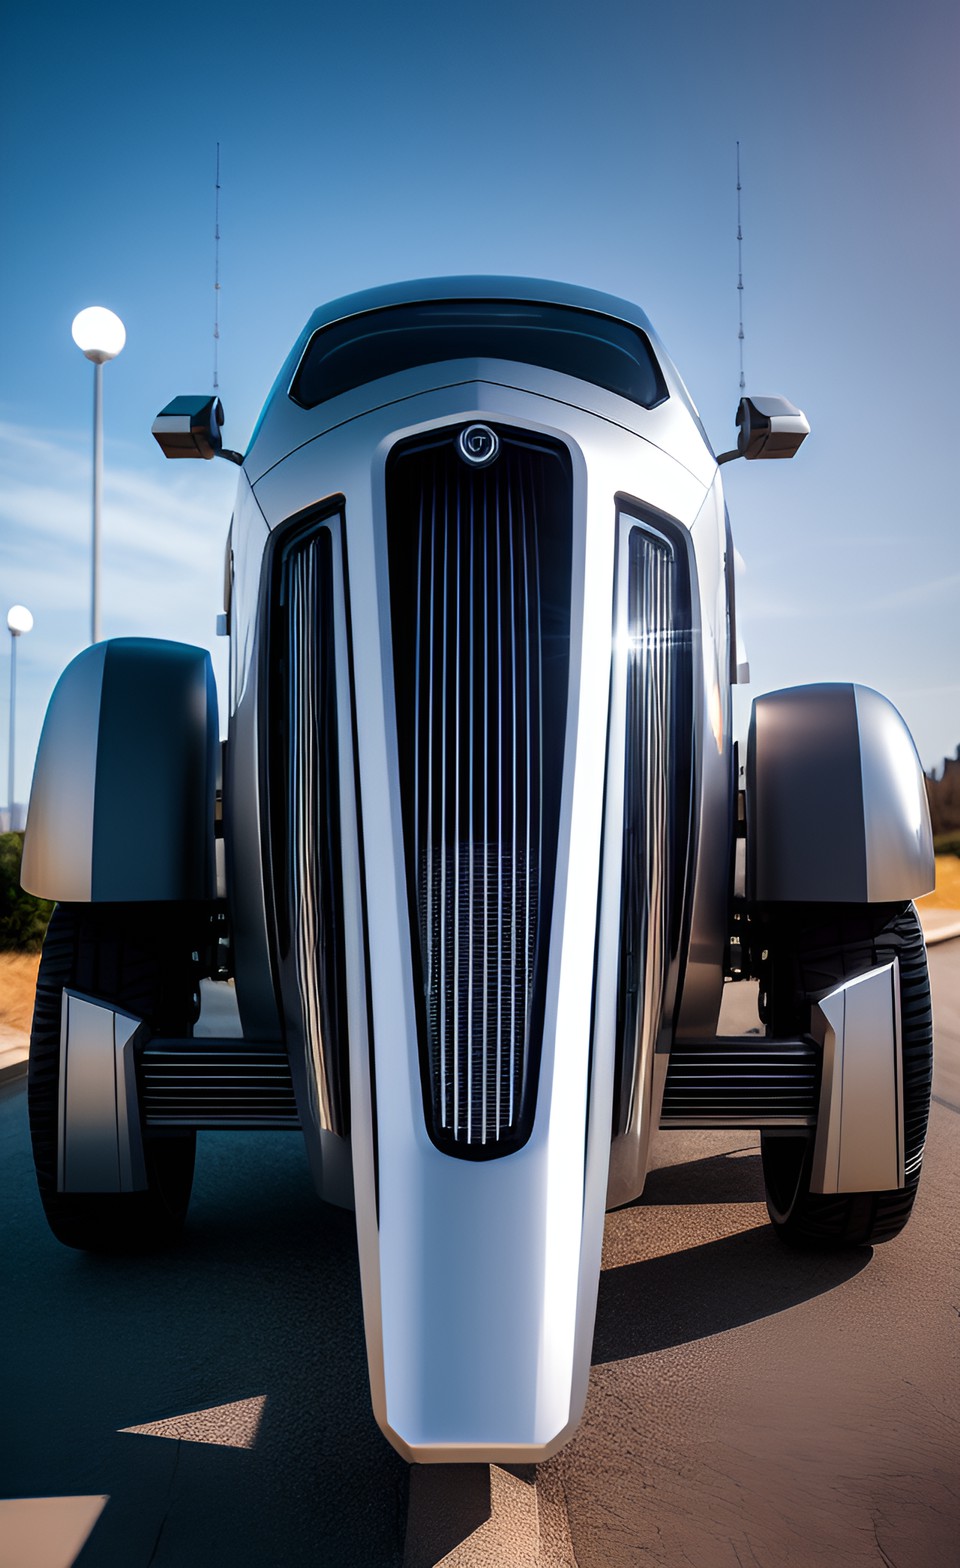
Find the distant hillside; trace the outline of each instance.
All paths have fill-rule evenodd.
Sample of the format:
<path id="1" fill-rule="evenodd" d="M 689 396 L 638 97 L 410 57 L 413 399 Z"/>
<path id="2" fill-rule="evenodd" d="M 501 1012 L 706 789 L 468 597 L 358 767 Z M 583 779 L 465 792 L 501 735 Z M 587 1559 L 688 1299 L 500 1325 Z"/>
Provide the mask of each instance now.
<path id="1" fill-rule="evenodd" d="M 938 779 L 932 772 L 926 775 L 926 786 L 933 831 L 935 836 L 960 834 L 960 745 L 954 759 L 944 759 L 942 774 Z"/>

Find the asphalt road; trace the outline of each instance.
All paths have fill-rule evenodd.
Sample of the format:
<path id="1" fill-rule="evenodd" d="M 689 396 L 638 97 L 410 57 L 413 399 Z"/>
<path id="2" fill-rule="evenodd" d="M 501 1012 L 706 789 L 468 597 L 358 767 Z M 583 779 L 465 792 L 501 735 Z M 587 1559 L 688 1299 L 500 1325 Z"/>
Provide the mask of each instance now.
<path id="1" fill-rule="evenodd" d="M 353 1221 L 315 1201 L 296 1135 L 204 1135 L 186 1245 L 168 1256 L 125 1263 L 88 1258 L 62 1248 L 48 1235 L 34 1191 L 22 1085 L 2 1091 L 0 1118 L 3 1229 L 0 1495 L 18 1502 L 0 1503 L 0 1568 L 275 1568 L 320 1564 L 335 1568 L 535 1568 L 675 1568 L 957 1567 L 960 1532 L 960 1218 L 960 940 L 931 950 L 939 1057 L 924 1176 L 912 1223 L 896 1242 L 837 1258 L 794 1255 L 778 1244 L 765 1222 L 756 1138 L 741 1134 L 662 1134 L 644 1199 L 608 1217 L 590 1396 L 580 1433 L 554 1460 L 537 1468 L 407 1467 L 380 1436 L 369 1409 Z"/>

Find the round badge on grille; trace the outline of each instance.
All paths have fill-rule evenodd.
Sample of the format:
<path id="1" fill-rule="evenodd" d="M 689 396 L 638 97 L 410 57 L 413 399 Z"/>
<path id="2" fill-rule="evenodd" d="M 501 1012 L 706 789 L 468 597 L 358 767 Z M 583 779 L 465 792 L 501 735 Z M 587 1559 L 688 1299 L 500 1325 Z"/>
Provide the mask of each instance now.
<path id="1" fill-rule="evenodd" d="M 484 424 L 474 424 L 461 431 L 458 440 L 458 445 L 461 456 L 473 466 L 484 466 L 490 463 L 496 458 L 499 448 L 499 440 L 495 432 Z"/>

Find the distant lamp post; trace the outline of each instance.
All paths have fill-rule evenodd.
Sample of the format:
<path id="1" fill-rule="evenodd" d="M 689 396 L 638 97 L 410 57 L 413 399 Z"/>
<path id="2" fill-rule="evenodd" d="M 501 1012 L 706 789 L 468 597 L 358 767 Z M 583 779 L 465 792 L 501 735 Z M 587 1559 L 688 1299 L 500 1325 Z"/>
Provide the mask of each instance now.
<path id="1" fill-rule="evenodd" d="M 10 608 L 7 618 L 7 624 L 11 637 L 10 666 L 10 706 L 8 796 L 9 818 L 9 830 L 14 831 L 15 773 L 15 726 L 16 704 L 16 665 L 17 639 L 32 630 L 34 622 L 31 612 L 23 605 L 15 605 Z"/>
<path id="2" fill-rule="evenodd" d="M 105 362 L 117 357 L 124 347 L 126 336 L 124 325 L 118 316 L 107 308 L 93 306 L 80 311 L 72 322 L 72 335 L 76 344 L 95 367 L 94 389 L 93 486 L 91 633 L 92 644 L 100 640 L 100 554 L 103 447 L 102 422 L 102 367 Z"/>

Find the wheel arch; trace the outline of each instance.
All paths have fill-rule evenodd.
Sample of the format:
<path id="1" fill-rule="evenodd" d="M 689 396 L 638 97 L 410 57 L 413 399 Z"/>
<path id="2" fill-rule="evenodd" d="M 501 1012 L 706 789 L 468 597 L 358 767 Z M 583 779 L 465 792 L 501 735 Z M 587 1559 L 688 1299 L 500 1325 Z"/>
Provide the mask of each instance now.
<path id="1" fill-rule="evenodd" d="M 161 640 L 132 638 L 100 642 L 83 651 L 65 669 L 50 700 L 40 740 L 30 799 L 21 875 L 24 889 L 44 898 L 81 903 L 208 900 L 215 897 L 215 808 L 219 732 L 216 691 L 210 657 L 205 649 Z"/>
<path id="2" fill-rule="evenodd" d="M 799 686 L 766 694 L 754 700 L 747 754 L 747 894 L 752 903 L 875 903 L 907 901 L 933 889 L 934 851 L 923 773 L 910 732 L 896 708 L 876 690 L 850 683 Z"/>

